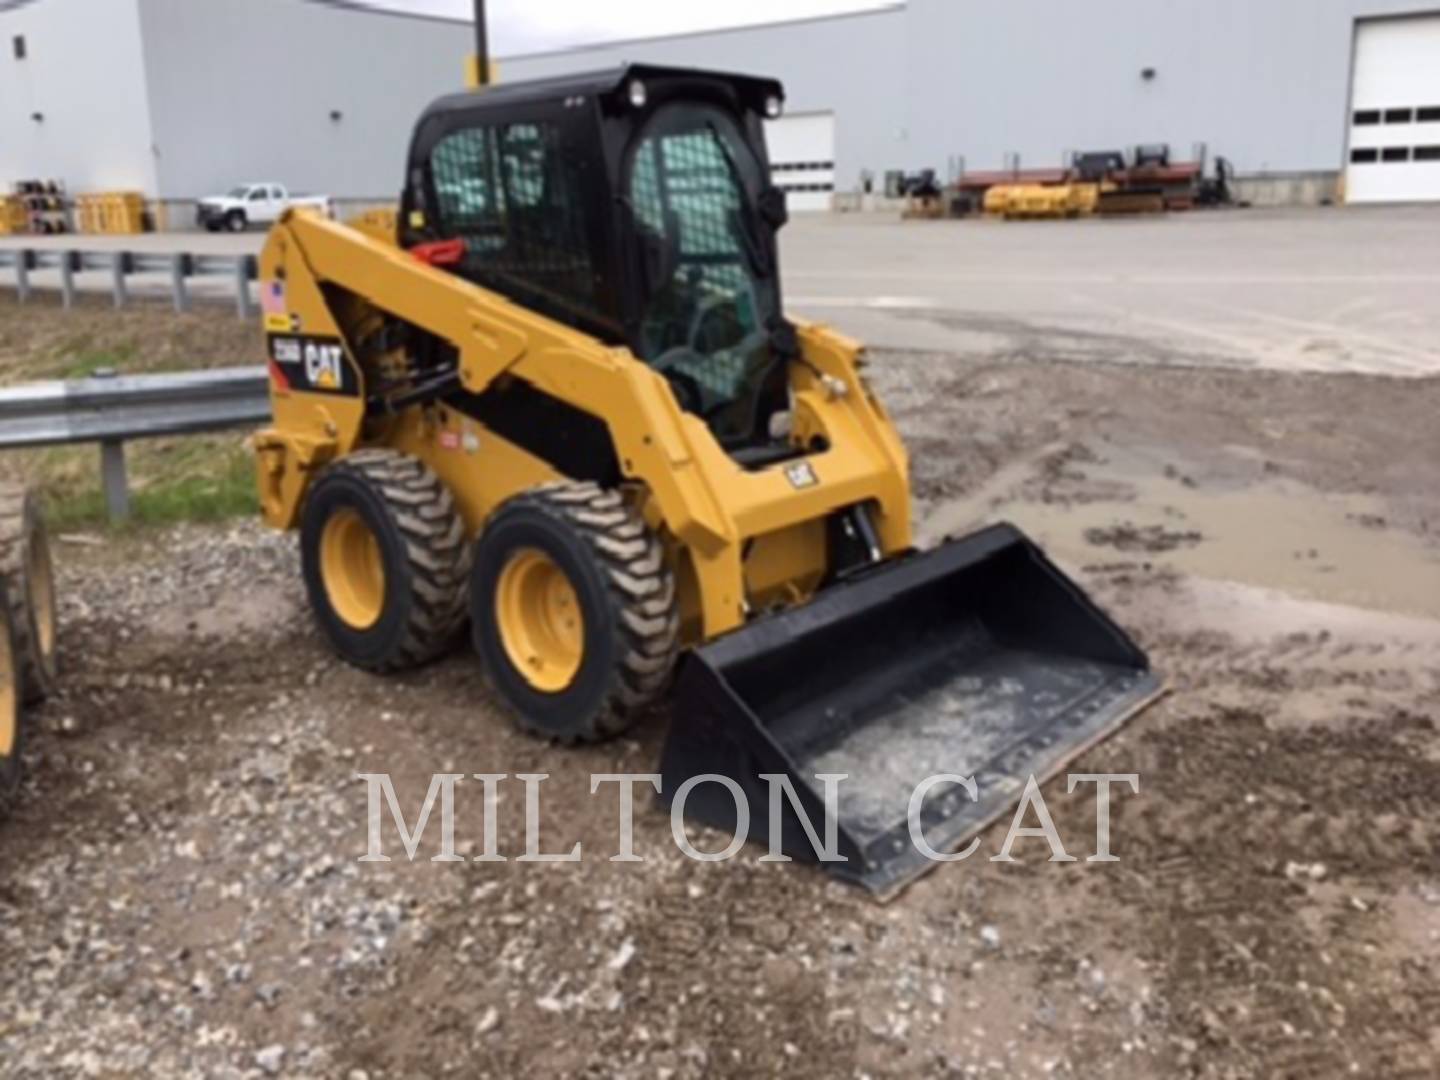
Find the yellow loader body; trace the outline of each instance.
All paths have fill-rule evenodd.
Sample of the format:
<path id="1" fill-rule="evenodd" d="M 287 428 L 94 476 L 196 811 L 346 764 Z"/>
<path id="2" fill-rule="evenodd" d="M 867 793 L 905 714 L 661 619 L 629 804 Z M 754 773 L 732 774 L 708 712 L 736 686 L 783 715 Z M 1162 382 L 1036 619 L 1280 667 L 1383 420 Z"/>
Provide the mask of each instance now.
<path id="1" fill-rule="evenodd" d="M 680 410 L 664 378 L 622 348 L 610 347 L 441 270 L 422 264 L 403 250 L 310 211 L 296 209 L 274 228 L 260 260 L 261 290 L 284 293 L 285 311 L 266 315 L 269 342 L 350 339 L 321 292 L 322 280 L 459 346 L 462 387 L 477 395 L 498 380 L 519 379 L 604 421 L 645 515 L 674 541 L 687 642 L 694 645 L 742 626 L 750 613 L 809 599 L 827 570 L 823 521 L 838 508 L 871 502 L 884 557 L 912 547 L 907 457 L 893 424 L 861 376 L 861 346 L 821 325 L 800 326 L 805 363 L 793 366 L 794 416 L 792 438 L 799 447 L 822 441 L 826 450 L 761 472 L 747 472 L 723 451 L 703 421 Z M 521 491 L 563 478 L 547 463 L 446 405 L 367 422 L 364 387 L 380 373 L 365 368 L 343 344 L 343 370 L 332 386 L 304 387 L 284 378 L 272 354 L 274 425 L 257 435 L 262 513 L 274 528 L 295 528 L 309 479 L 327 464 L 370 444 L 392 447 L 423 460 L 453 492 L 473 538 L 499 505 Z M 355 387 L 350 396 L 335 392 L 341 385 Z"/>

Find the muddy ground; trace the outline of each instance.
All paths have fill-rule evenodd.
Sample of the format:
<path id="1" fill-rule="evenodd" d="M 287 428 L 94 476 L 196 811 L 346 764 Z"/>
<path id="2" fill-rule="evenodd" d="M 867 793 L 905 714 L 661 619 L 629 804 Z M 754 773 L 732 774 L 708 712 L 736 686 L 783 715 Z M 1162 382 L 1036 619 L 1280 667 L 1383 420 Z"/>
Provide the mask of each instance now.
<path id="1" fill-rule="evenodd" d="M 1020 523 L 1137 635 L 1174 690 L 1073 770 L 1139 774 L 1140 795 L 1117 798 L 1111 830 L 1116 863 L 1094 864 L 1095 800 L 1051 783 L 1045 796 L 1075 863 L 1050 863 L 1043 840 L 1019 840 L 1014 864 L 990 862 L 1006 830 L 991 829 L 975 859 L 936 870 L 887 907 L 803 867 L 759 864 L 753 848 L 731 863 L 701 864 L 679 856 L 665 815 L 644 807 L 636 816 L 637 865 L 616 864 L 615 789 L 591 797 L 589 774 L 650 771 L 659 756 L 662 721 L 604 748 L 555 750 L 511 730 L 467 655 L 412 676 L 382 682 L 334 663 L 307 622 L 292 543 L 246 523 L 103 540 L 83 534 L 59 540 L 66 690 L 43 709 L 24 799 L 0 832 L 0 1070 L 6 1076 L 793 1076 L 1433 1077 L 1440 1069 L 1440 622 L 1440 381 L 1308 375 L 1105 362 L 1103 344 L 1068 339 L 1037 350 L 1002 343 L 967 357 L 899 352 L 874 357 L 873 373 L 913 449 L 917 506 L 927 541 L 1002 517 Z M 584 844 L 581 865 L 364 863 L 365 788 L 356 773 L 390 772 L 412 819 L 431 773 L 544 773 L 544 850 Z M 523 796 L 517 784 L 500 790 L 498 850 L 525 851 Z M 460 789 L 460 852 L 483 850 L 483 811 L 475 784 Z M 433 826 L 420 857 L 439 851 Z"/>

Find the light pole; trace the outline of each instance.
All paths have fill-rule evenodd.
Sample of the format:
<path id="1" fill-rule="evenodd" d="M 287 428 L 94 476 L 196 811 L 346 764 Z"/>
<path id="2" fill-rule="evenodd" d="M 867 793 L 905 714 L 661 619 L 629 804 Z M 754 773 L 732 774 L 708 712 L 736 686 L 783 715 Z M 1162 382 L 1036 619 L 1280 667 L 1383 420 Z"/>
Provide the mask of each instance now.
<path id="1" fill-rule="evenodd" d="M 476 29 L 478 82 L 481 88 L 490 84 L 490 68 L 487 19 L 486 14 L 486 0 L 474 0 Z"/>

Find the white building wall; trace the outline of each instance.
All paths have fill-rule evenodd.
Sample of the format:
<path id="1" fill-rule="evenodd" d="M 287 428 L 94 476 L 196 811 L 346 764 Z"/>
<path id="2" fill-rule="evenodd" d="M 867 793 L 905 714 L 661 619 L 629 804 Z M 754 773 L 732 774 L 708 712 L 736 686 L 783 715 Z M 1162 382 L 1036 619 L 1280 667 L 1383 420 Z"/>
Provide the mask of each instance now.
<path id="1" fill-rule="evenodd" d="M 633 62 L 707 68 L 779 78 L 786 84 L 788 110 L 793 113 L 834 112 L 836 117 L 836 190 L 847 191 L 857 188 L 862 169 L 879 170 L 905 156 L 904 83 L 907 25 L 905 8 L 895 7 L 854 15 L 636 41 L 500 60 L 500 79 L 509 82 L 567 73 L 606 69 Z"/>
<path id="2" fill-rule="evenodd" d="M 951 156 L 963 156 L 970 169 L 998 169 L 1013 152 L 1027 165 L 1058 166 L 1066 152 L 1166 141 L 1182 157 L 1198 142 L 1231 159 L 1243 173 L 1340 173 L 1345 156 L 1355 20 L 1440 10 L 1440 0 L 1107 0 L 1083 6 L 1068 0 L 909 0 L 909 4 L 857 15 L 631 42 L 500 60 L 502 81 L 612 67 L 631 60 L 775 75 L 786 83 L 793 113 L 835 113 L 837 191 L 854 191 L 863 171 L 946 167 Z M 63 178 L 73 191 L 131 188 L 182 200 L 255 178 L 352 198 L 392 198 L 401 186 L 405 150 L 415 119 L 432 98 L 459 88 L 474 35 L 466 23 L 354 11 L 338 0 L 0 0 L 0 185 L 35 176 Z M 16 62 L 9 41 L 25 33 L 30 57 Z"/>
<path id="3" fill-rule="evenodd" d="M 1438 0 L 1109 0 L 1083 5 L 1067 0 L 1006 0 L 1002 3 L 958 3 L 953 0 L 910 0 L 910 44 L 906 97 L 911 137 L 910 165 L 935 164 L 949 154 L 964 154 L 971 169 L 1002 168 L 1007 153 L 1020 153 L 1023 165 L 1056 166 L 1066 151 L 1123 149 L 1140 143 L 1166 142 L 1183 157 L 1199 142 L 1231 160 L 1242 173 L 1340 171 L 1344 159 L 1355 20 L 1439 8 Z M 1141 77 L 1146 68 L 1155 69 L 1153 81 Z"/>
<path id="4" fill-rule="evenodd" d="M 0 2 L 0 188 L 7 192 L 16 180 L 63 180 L 71 193 L 107 190 L 153 191 L 155 179 L 137 0 L 31 0 L 17 4 Z M 25 37 L 26 59 L 15 59 L 13 38 Z"/>
<path id="5" fill-rule="evenodd" d="M 144 39 L 161 198 L 188 199 L 251 180 L 275 180 L 298 190 L 320 191 L 341 197 L 395 199 L 402 186 L 407 146 L 416 120 L 430 100 L 464 87 L 465 59 L 473 50 L 473 28 L 463 23 L 360 11 L 313 0 L 139 0 Z"/>

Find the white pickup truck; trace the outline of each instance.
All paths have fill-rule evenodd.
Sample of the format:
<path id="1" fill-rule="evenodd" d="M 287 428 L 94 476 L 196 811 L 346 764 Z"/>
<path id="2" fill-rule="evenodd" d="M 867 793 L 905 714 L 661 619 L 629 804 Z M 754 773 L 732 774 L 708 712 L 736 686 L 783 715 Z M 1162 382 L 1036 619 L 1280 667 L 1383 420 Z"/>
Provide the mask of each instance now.
<path id="1" fill-rule="evenodd" d="M 291 194 L 283 184 L 269 182 L 242 184 L 223 195 L 204 197 L 198 202 L 197 224 L 213 233 L 223 229 L 233 232 L 242 232 L 252 225 L 270 226 L 288 209 L 295 207 L 311 207 L 322 210 L 327 216 L 333 216 L 333 207 L 329 196 Z"/>

